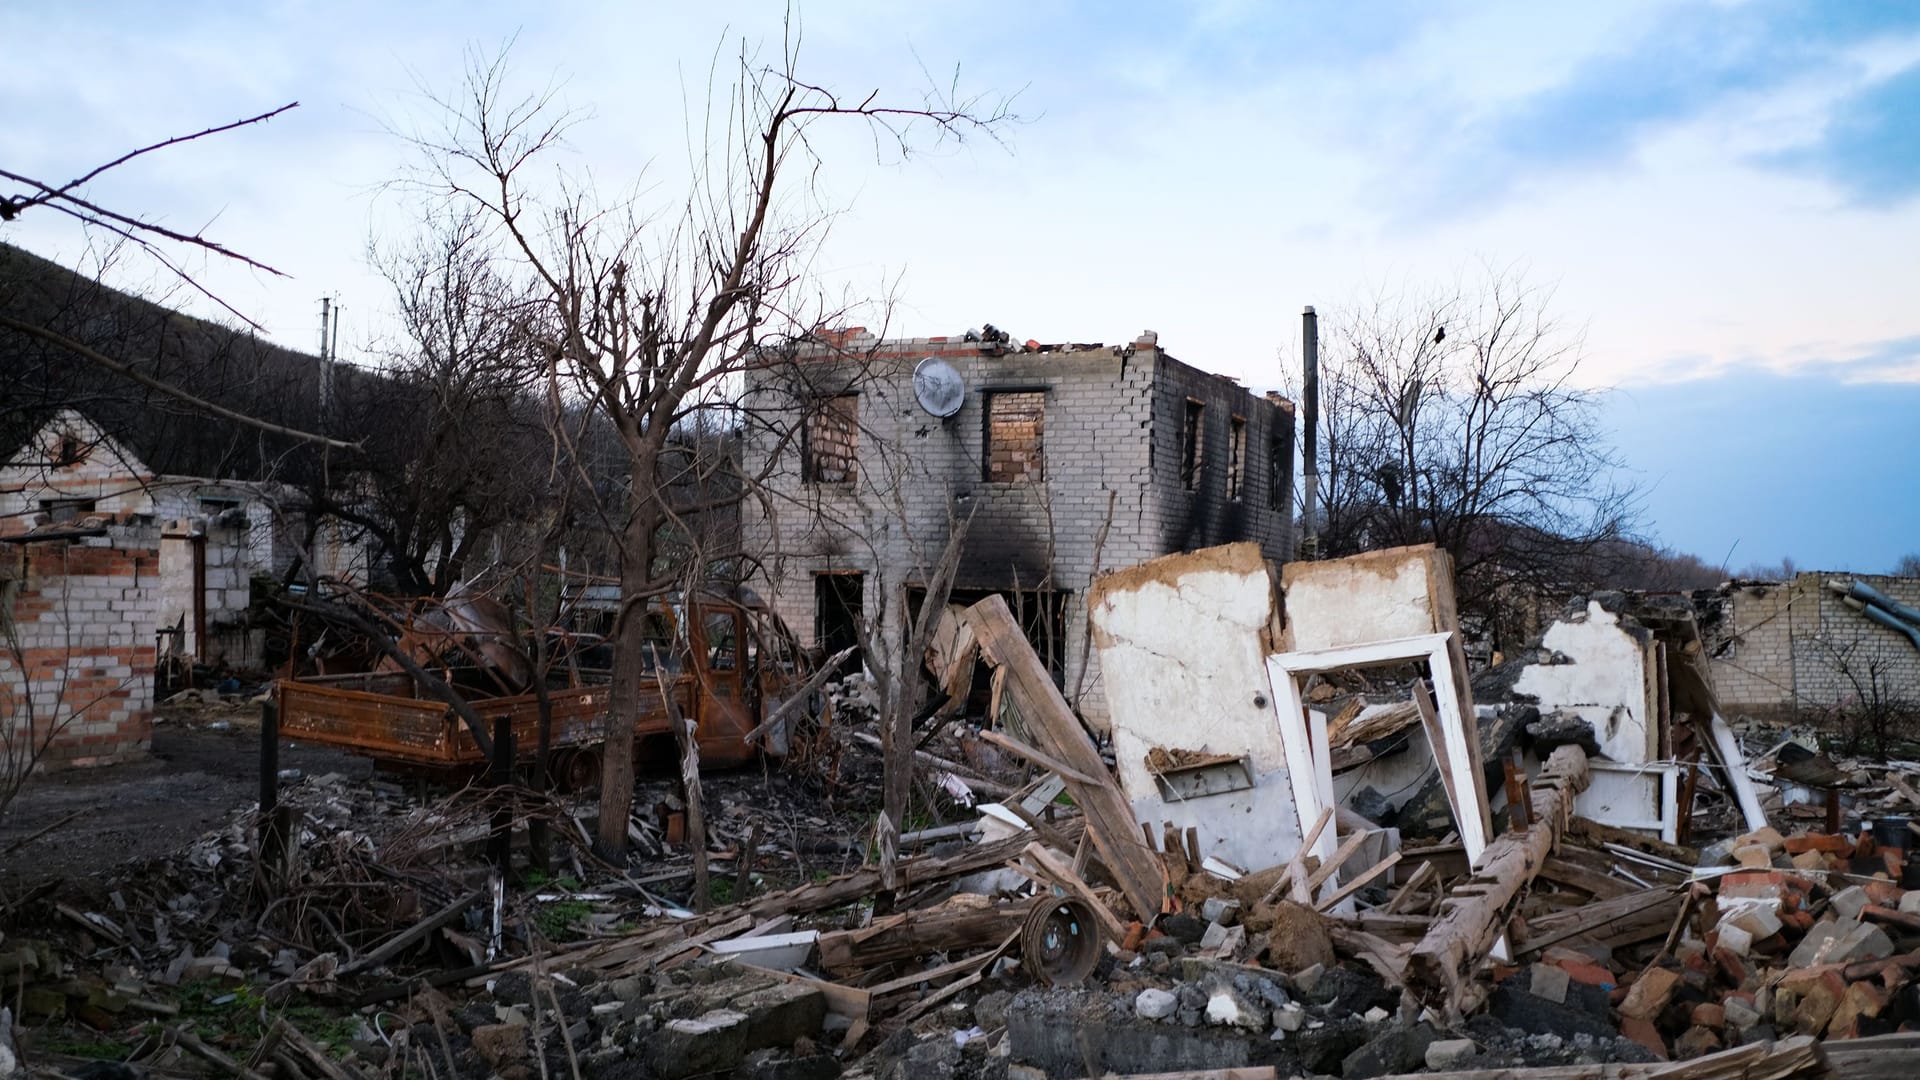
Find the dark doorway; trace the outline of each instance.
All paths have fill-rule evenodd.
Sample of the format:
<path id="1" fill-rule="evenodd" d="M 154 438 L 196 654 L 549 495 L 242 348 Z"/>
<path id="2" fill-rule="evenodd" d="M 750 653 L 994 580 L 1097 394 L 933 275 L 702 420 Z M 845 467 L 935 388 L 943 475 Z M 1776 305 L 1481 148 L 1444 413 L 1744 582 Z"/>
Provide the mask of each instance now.
<path id="1" fill-rule="evenodd" d="M 850 647 L 858 648 L 860 636 L 858 630 L 863 613 L 863 575 L 859 573 L 823 573 L 816 575 L 816 618 L 815 637 L 824 658 Z M 841 665 L 838 675 L 843 677 L 858 673 L 862 665 L 862 656 L 857 651 Z"/>

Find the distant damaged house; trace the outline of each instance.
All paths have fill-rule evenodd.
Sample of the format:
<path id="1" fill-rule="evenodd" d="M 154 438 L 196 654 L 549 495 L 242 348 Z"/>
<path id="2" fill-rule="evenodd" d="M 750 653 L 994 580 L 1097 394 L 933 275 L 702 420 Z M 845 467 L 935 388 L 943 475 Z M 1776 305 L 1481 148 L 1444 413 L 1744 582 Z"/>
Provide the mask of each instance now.
<path id="1" fill-rule="evenodd" d="M 961 604 L 1002 593 L 1068 699 L 1094 724 L 1105 726 L 1106 706 L 1088 636 L 1085 592 L 1095 575 L 1163 555 L 1248 540 L 1272 561 L 1291 556 L 1293 406 L 1278 395 L 1263 395 L 1172 358 L 1149 332 L 1126 346 L 1017 344 L 992 328 L 964 338 L 880 339 L 860 328 L 822 333 L 749 372 L 744 394 L 743 472 L 764 478 L 763 493 L 743 509 L 743 548 L 759 565 L 750 581 L 803 640 L 829 652 L 858 643 L 864 626 L 897 643 L 901 629 L 888 598 L 902 587 L 915 605 L 957 521 L 969 522 L 951 599 Z"/>
<path id="2" fill-rule="evenodd" d="M 274 482 L 170 474 L 156 470 L 125 441 L 108 435 L 78 411 L 62 408 L 0 464 L 0 538 L 25 538 L 107 527 L 115 537 L 135 537 L 158 553 L 155 574 L 144 586 L 152 595 L 151 621 L 140 630 L 146 645 L 198 661 L 257 667 L 264 644 L 246 625 L 254 575 L 281 576 L 302 556 L 305 522 L 298 491 Z M 317 530 L 312 550 L 323 576 L 360 585 L 366 582 L 369 550 L 348 528 L 328 527 Z"/>

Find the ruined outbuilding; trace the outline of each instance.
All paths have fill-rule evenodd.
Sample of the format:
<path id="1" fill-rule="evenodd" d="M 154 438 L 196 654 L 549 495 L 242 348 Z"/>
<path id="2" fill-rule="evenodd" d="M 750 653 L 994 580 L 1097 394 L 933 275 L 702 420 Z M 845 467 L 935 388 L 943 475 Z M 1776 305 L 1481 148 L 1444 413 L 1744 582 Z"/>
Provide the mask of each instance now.
<path id="1" fill-rule="evenodd" d="M 60 409 L 0 466 L 0 537 L 16 536 L 92 520 L 154 532 L 159 569 L 147 586 L 154 596 L 150 614 L 138 634 L 151 648 L 162 633 L 159 649 L 200 661 L 255 667 L 262 656 L 262 636 L 246 627 L 254 574 L 282 575 L 298 555 L 294 537 L 303 521 L 298 493 L 276 483 L 165 474 L 149 466 L 143 456 L 75 409 Z M 321 528 L 312 545 L 324 577 L 364 584 L 369 553 L 344 530 Z"/>

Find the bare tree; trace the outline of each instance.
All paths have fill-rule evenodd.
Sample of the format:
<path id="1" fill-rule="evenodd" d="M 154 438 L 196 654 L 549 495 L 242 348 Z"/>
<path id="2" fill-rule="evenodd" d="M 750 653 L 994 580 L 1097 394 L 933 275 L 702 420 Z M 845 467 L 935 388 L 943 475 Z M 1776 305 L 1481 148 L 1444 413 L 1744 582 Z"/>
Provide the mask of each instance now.
<path id="1" fill-rule="evenodd" d="M 1843 739 L 1847 752 L 1870 752 L 1885 755 L 1904 751 L 1903 744 L 1913 738 L 1920 715 L 1920 702 L 1915 701 L 1908 690 L 1911 681 L 1905 675 L 1911 656 L 1909 643 L 1898 635 L 1864 624 L 1857 628 L 1842 625 L 1827 624 L 1806 639 L 1816 655 L 1824 656 L 1824 665 L 1831 673 L 1827 701 L 1802 703 L 1821 725 Z"/>
<path id="2" fill-rule="evenodd" d="M 739 488 L 676 502 L 688 486 L 671 473 L 679 459 L 673 437 L 704 411 L 726 412 L 744 366 L 764 359 L 769 345 L 811 328 L 802 309 L 807 258 L 824 232 L 824 213 L 788 212 L 790 183 L 820 165 L 809 139 L 816 124 L 836 118 L 867 124 L 878 146 L 905 150 L 923 127 L 943 138 L 990 130 L 1008 116 L 947 93 L 896 108 L 872 93 L 849 99 L 799 76 L 797 38 L 789 36 L 770 64 L 742 49 L 731 93 L 714 97 L 689 155 L 693 176 L 677 211 L 648 220 L 630 205 L 602 207 L 587 190 L 563 176 L 556 189 L 546 190 L 544 164 L 574 119 L 547 95 L 516 96 L 509 90 L 505 57 L 472 61 L 459 97 L 444 101 L 444 126 L 412 135 L 427 164 L 413 186 L 482 215 L 504 258 L 539 291 L 540 313 L 531 320 L 543 335 L 551 380 L 599 412 L 614 428 L 626 458 L 627 488 L 607 516 L 619 538 L 621 610 L 615 624 L 614 704 L 606 742 L 598 843 L 604 855 L 624 853 L 632 795 L 633 715 L 644 695 L 655 692 L 645 675 L 643 606 L 675 585 L 681 568 L 660 560 L 663 528 L 741 497 Z"/>
<path id="3" fill-rule="evenodd" d="M 1330 346 L 1324 349 L 1320 375 L 1326 425 L 1321 464 L 1326 496 L 1322 551 L 1330 555 L 1429 541 L 1447 550 L 1455 562 L 1463 610 L 1497 616 L 1502 590 L 1578 587 L 1600 574 L 1615 542 L 1632 536 L 1637 517 L 1634 488 L 1620 479 L 1621 464 L 1600 427 L 1598 392 L 1575 382 L 1583 358 L 1582 339 L 1554 318 L 1551 292 L 1508 273 L 1490 271 L 1475 287 L 1423 297 L 1382 296 L 1334 317 Z"/>
<path id="4" fill-rule="evenodd" d="M 546 363 L 529 328 L 530 293 L 496 270 L 481 224 L 471 212 L 453 212 L 432 219 L 407 241 L 370 245 L 369 258 L 391 286 L 396 333 L 379 345 L 381 380 L 331 395 L 327 431 L 353 433 L 361 448 L 354 452 L 319 451 L 327 466 L 308 470 L 304 487 L 312 521 L 323 517 L 351 524 L 372 537 L 400 592 L 437 595 L 467 574 L 470 556 L 499 527 L 531 520 L 551 490 L 551 474 L 530 465 L 547 456 L 554 443 L 543 386 Z"/>
<path id="5" fill-rule="evenodd" d="M 1910 553 L 1901 557 L 1890 572 L 1893 576 L 1913 578 L 1920 578 L 1920 554 Z"/>

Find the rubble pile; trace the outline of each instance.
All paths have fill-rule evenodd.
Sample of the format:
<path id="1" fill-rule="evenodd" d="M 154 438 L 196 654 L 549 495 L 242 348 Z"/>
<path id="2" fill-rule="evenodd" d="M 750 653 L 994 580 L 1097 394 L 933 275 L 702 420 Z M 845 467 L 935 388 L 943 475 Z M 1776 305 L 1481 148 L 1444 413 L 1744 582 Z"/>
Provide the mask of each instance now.
<path id="1" fill-rule="evenodd" d="M 615 867 L 594 856 L 595 803 L 500 783 L 422 803 L 399 784 L 329 775 L 288 781 L 271 813 L 249 810 L 171 859 L 57 889 L 32 916 L 16 904 L 0 947 L 0 990 L 24 1027 L 16 1045 L 0 1039 L 0 1074 L 103 1056 L 156 1073 L 193 1068 L 241 1077 L 611 1077 L 896 1080 L 1154 1075 L 1193 1078 L 1453 1076 L 1520 1080 L 1877 1076 L 1920 1051 L 1920 878 L 1908 859 L 1920 800 L 1902 763 L 1834 761 L 1764 728 L 1723 721 L 1687 648 L 1692 624 L 1657 606 L 1598 600 L 1578 605 L 1540 644 L 1469 687 L 1444 575 L 1429 550 L 1382 554 L 1416 566 L 1425 599 L 1382 606 L 1379 629 L 1316 619 L 1308 601 L 1339 560 L 1292 574 L 1285 632 L 1277 630 L 1269 568 L 1252 556 L 1204 552 L 1105 578 L 1093 601 L 1114 729 L 1090 736 L 998 596 L 946 613 L 926 662 L 940 691 L 907 749 L 928 820 L 896 833 L 873 823 L 883 719 L 871 686 L 858 677 L 820 685 L 833 705 L 831 767 L 641 781 L 629 830 L 636 861 Z M 984 724 L 958 717 L 980 667 L 993 701 Z M 1168 717 L 1169 684 L 1193 712 Z"/>

